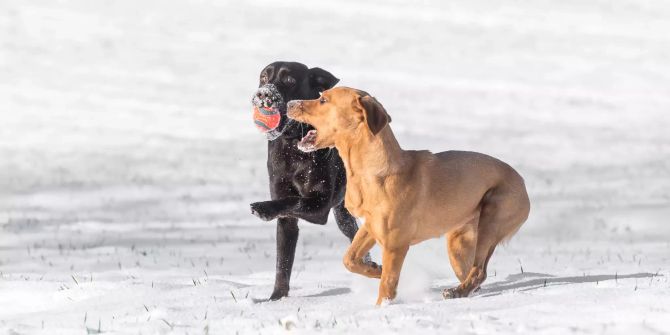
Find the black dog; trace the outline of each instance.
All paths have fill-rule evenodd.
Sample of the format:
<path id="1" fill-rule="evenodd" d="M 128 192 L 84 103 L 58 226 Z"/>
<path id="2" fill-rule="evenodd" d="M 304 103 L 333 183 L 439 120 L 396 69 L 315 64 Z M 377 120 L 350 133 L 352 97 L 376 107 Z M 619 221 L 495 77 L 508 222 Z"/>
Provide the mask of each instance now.
<path id="1" fill-rule="evenodd" d="M 326 223 L 330 209 L 333 208 L 336 221 L 343 234 L 352 240 L 358 229 L 355 218 L 345 209 L 343 200 L 345 192 L 346 176 L 342 160 L 335 149 L 324 149 L 307 153 L 299 150 L 297 145 L 312 127 L 286 118 L 286 103 L 291 100 L 301 99 L 317 99 L 322 91 L 333 87 L 339 80 L 330 73 L 320 68 L 309 68 L 301 63 L 291 62 L 274 62 L 263 69 L 260 76 L 260 85 L 252 101 L 257 108 L 263 106 L 279 109 L 281 120 L 276 130 L 268 133 L 268 158 L 267 163 L 270 180 L 271 201 L 256 202 L 250 205 L 253 214 L 266 221 L 277 219 L 277 254 L 275 287 L 270 299 L 276 300 L 288 295 L 290 278 L 298 237 L 298 219 L 321 225 Z"/>

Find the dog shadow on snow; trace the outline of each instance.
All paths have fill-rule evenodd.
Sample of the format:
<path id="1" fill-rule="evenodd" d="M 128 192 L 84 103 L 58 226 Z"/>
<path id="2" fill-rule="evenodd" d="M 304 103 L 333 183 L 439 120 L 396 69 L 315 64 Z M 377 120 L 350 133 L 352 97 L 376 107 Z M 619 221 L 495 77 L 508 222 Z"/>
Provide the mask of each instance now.
<path id="1" fill-rule="evenodd" d="M 344 287 L 336 287 L 334 288 L 326 289 L 325 291 L 318 293 L 300 296 L 297 297 L 308 298 L 329 297 L 334 296 L 343 295 L 351 293 L 351 289 Z M 264 303 L 269 301 L 267 299 L 251 298 L 253 303 Z"/>
<path id="2" fill-rule="evenodd" d="M 590 283 L 594 283 L 632 279 L 651 279 L 662 276 L 657 273 L 646 273 L 602 275 L 594 275 L 574 276 L 558 277 L 548 274 L 528 272 L 510 275 L 502 281 L 484 285 L 474 296 L 481 297 L 490 297 L 500 295 L 508 291 L 528 291 L 540 289 L 553 286 Z M 302 296 L 308 298 L 325 297 L 343 295 L 351 293 L 351 289 L 344 287 L 327 288 L 323 292 Z M 252 286 L 243 284 L 224 281 L 238 288 L 242 288 Z M 252 298 L 253 303 L 260 303 L 267 302 L 267 299 L 260 299 Z M 445 287 L 434 287 L 430 291 L 441 292 Z"/>
<path id="3" fill-rule="evenodd" d="M 566 285 L 588 283 L 596 283 L 614 280 L 636 279 L 651 278 L 659 276 L 659 274 L 647 273 L 624 274 L 602 275 L 591 275 L 579 276 L 557 277 L 549 274 L 526 272 L 507 276 L 503 281 L 484 285 L 476 296 L 487 297 L 496 296 L 508 291 L 527 291 L 540 289 L 551 286 Z"/>
<path id="4" fill-rule="evenodd" d="M 567 277 L 557 277 L 549 274 L 526 272 L 507 276 L 503 281 L 484 285 L 476 295 L 482 297 L 488 297 L 500 295 L 507 291 L 527 291 L 539 289 L 551 286 L 590 283 L 596 283 L 614 280 L 639 279 L 647 278 L 651 279 L 655 277 L 661 276 L 660 274 L 646 273 L 603 275 L 573 276 Z M 304 296 L 307 297 L 321 297 L 341 295 L 351 293 L 349 288 L 339 287 L 341 288 L 332 288 L 320 293 Z M 442 292 L 443 287 L 439 289 L 435 288 L 433 290 Z"/>

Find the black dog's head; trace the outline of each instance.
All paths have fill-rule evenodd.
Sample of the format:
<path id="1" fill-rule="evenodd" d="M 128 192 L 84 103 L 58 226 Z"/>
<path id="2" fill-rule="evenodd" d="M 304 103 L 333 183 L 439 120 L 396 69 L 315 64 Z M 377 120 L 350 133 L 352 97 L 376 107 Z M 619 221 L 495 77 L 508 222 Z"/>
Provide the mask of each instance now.
<path id="1" fill-rule="evenodd" d="M 264 68 L 261 72 L 259 80 L 259 89 L 255 92 L 252 102 L 255 107 L 263 107 L 277 110 L 281 116 L 281 120 L 278 127 L 271 131 L 266 132 L 267 140 L 274 140 L 282 134 L 290 122 L 296 122 L 289 120 L 286 116 L 286 102 L 293 100 L 299 100 L 316 99 L 322 91 L 329 89 L 335 86 L 339 80 L 329 72 L 317 67 L 313 68 L 309 68 L 303 64 L 295 62 L 283 62 L 279 61 L 270 64 Z"/>

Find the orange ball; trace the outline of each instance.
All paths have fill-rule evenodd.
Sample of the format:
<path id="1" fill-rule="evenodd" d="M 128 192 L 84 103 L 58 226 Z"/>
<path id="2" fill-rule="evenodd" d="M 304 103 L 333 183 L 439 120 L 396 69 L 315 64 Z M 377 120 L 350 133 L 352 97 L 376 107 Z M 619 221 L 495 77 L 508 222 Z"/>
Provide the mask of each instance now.
<path id="1" fill-rule="evenodd" d="M 281 121 L 281 115 L 279 112 L 279 110 L 266 107 L 260 107 L 254 106 L 253 114 L 254 122 L 258 129 L 262 132 L 267 132 L 276 129 L 279 125 Z"/>

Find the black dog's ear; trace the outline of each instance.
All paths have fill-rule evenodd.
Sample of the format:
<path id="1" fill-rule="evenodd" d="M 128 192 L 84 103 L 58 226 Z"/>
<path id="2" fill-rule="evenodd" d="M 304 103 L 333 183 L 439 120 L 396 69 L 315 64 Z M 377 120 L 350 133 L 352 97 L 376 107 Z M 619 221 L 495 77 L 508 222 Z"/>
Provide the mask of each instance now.
<path id="1" fill-rule="evenodd" d="M 391 122 L 391 118 L 388 114 L 385 109 L 374 97 L 368 95 L 363 97 L 359 98 L 360 103 L 365 112 L 365 116 L 366 122 L 369 128 L 373 135 L 377 135 L 387 124 Z"/>
<path id="2" fill-rule="evenodd" d="M 317 67 L 315 67 L 308 70 L 309 82 L 310 86 L 316 89 L 320 92 L 324 91 L 333 87 L 339 82 L 339 79 L 334 76 L 329 72 Z"/>

